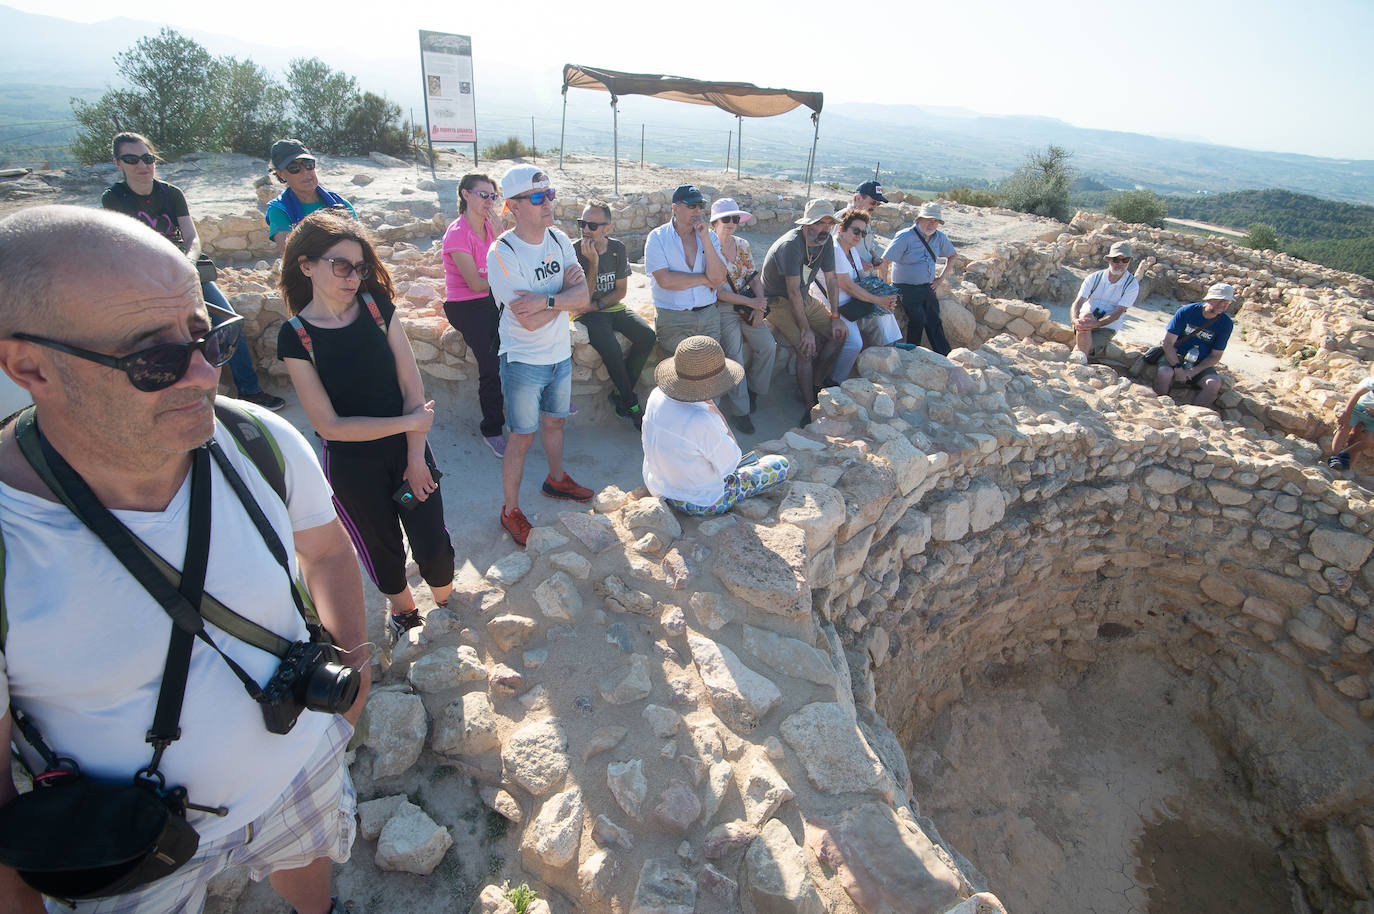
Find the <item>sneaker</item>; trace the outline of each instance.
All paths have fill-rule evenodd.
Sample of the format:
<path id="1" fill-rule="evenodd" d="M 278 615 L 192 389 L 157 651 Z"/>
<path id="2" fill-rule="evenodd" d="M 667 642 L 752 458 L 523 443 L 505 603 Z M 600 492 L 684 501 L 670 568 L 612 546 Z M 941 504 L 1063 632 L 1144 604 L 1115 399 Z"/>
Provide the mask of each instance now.
<path id="1" fill-rule="evenodd" d="M 626 414 L 631 420 L 637 430 L 642 430 L 643 416 L 643 408 L 638 402 L 627 409 Z"/>
<path id="2" fill-rule="evenodd" d="M 1078 350 L 1074 350 L 1069 353 L 1068 360 L 1076 364 L 1083 365 L 1088 365 L 1088 356 L 1084 353 Z"/>
<path id="3" fill-rule="evenodd" d="M 241 399 L 259 406 L 274 412 L 282 409 L 285 404 L 285 400 L 281 398 L 264 391 L 259 391 L 255 393 L 242 395 Z"/>
<path id="4" fill-rule="evenodd" d="M 484 436 L 483 440 L 489 448 L 498 459 L 502 459 L 505 453 L 507 444 L 506 440 L 503 435 L 498 435 L 494 436 Z"/>
<path id="5" fill-rule="evenodd" d="M 406 636 L 406 632 L 413 628 L 419 627 L 424 623 L 417 608 L 408 612 L 402 613 L 388 612 L 387 630 L 390 641 L 393 645 L 401 642 Z"/>
<path id="6" fill-rule="evenodd" d="M 611 403 L 617 416 L 623 418 L 627 417 L 626 407 L 623 399 L 617 390 L 613 389 L 608 394 L 607 400 Z"/>
<path id="7" fill-rule="evenodd" d="M 1350 457 L 1347 452 L 1343 451 L 1333 455 L 1328 461 L 1328 467 L 1333 470 L 1348 470 L 1350 467 Z"/>
<path id="8" fill-rule="evenodd" d="M 501 525 L 509 533 L 516 544 L 523 548 L 532 529 L 532 525 L 518 507 L 508 514 L 503 506 L 501 513 Z"/>
<path id="9" fill-rule="evenodd" d="M 562 479 L 558 481 L 553 480 L 551 476 L 547 476 L 542 486 L 542 492 L 547 496 L 555 498 L 583 502 L 591 500 L 595 493 L 590 489 L 579 485 L 565 472 Z"/>
<path id="10" fill-rule="evenodd" d="M 732 415 L 728 417 L 729 424 L 736 430 L 744 434 L 754 434 L 756 430 L 754 425 L 748 415 Z"/>

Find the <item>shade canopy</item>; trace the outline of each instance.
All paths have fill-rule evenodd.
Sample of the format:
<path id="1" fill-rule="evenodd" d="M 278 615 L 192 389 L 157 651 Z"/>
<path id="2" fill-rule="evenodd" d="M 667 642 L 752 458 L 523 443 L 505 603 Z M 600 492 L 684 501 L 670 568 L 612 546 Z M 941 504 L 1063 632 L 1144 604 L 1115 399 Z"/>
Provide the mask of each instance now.
<path id="1" fill-rule="evenodd" d="M 571 64 L 566 64 L 563 71 L 563 90 L 570 87 L 606 91 L 613 96 L 644 95 L 693 104 L 714 106 L 737 116 L 770 117 L 786 113 L 800 106 L 806 106 L 818 115 L 823 106 L 823 93 L 759 87 L 749 83 L 712 81 L 657 74 L 630 73 Z"/>

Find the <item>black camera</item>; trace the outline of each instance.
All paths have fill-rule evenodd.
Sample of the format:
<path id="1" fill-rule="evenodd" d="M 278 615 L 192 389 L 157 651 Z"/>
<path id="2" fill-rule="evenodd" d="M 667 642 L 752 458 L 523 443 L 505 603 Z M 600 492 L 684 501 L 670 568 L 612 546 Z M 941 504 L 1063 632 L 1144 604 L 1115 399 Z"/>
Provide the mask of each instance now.
<path id="1" fill-rule="evenodd" d="M 273 734 L 286 734 L 292 729 L 302 711 L 307 709 L 325 713 L 342 713 L 352 706 L 359 692 L 361 681 L 358 671 L 339 662 L 333 646 L 325 641 L 295 642 L 288 650 L 259 699 L 267 729 Z"/>

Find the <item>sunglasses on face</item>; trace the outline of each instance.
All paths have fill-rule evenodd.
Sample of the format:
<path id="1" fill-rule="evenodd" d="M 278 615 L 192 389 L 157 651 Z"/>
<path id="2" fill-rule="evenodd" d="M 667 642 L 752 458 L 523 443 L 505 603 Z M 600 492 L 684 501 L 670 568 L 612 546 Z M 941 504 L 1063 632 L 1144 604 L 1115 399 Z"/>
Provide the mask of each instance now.
<path id="1" fill-rule="evenodd" d="M 864 237 L 868 234 L 868 230 L 859 228 L 858 226 L 851 226 L 848 231 L 860 237 Z"/>
<path id="2" fill-rule="evenodd" d="M 356 272 L 360 281 L 365 280 L 372 274 L 372 267 L 365 261 L 354 263 L 345 258 L 339 257 L 316 257 L 310 259 L 327 262 L 330 264 L 334 276 L 341 279 L 346 279 Z"/>
<path id="3" fill-rule="evenodd" d="M 556 198 L 556 191 L 551 188 L 546 190 L 533 192 L 529 194 L 518 196 L 512 199 L 528 201 L 536 206 L 540 206 L 547 202 L 553 202 Z"/>
<path id="4" fill-rule="evenodd" d="M 581 219 L 576 220 L 577 226 L 581 229 L 588 229 L 592 231 L 596 231 L 611 224 L 610 222 L 599 222 Z"/>
<path id="5" fill-rule="evenodd" d="M 723 216 L 719 218 L 720 222 L 732 224 L 739 224 L 741 219 L 740 215 L 732 215 L 728 216 Z"/>
<path id="6" fill-rule="evenodd" d="M 140 391 L 153 392 L 168 388 L 182 379 L 189 368 L 193 353 L 199 350 L 211 367 L 222 367 L 233 354 L 240 340 L 243 317 L 213 306 L 207 306 L 214 316 L 223 318 L 223 322 L 212 328 L 201 338 L 189 343 L 164 343 L 121 357 L 115 357 L 30 334 L 14 333 L 13 337 L 124 372 L 133 386 Z"/>
<path id="7" fill-rule="evenodd" d="M 151 165 L 157 162 L 157 158 L 155 155 L 148 153 L 139 155 L 133 154 L 121 154 L 116 158 L 124 164 L 132 166 L 141 163 Z"/>
<path id="8" fill-rule="evenodd" d="M 691 209 L 701 210 L 705 209 L 707 204 L 703 201 L 693 203 L 685 202 L 677 205 L 681 205 Z"/>
<path id="9" fill-rule="evenodd" d="M 1129 264 L 1132 258 L 1126 257 L 1114 257 L 1110 258 L 1110 262 L 1114 264 Z"/>
<path id="10" fill-rule="evenodd" d="M 473 191 L 468 191 L 471 193 L 486 201 L 494 201 L 498 196 L 496 192 Z"/>
<path id="11" fill-rule="evenodd" d="M 285 166 L 284 170 L 293 175 L 298 174 L 303 170 L 314 172 L 317 164 L 312 160 L 299 160 L 291 163 Z"/>

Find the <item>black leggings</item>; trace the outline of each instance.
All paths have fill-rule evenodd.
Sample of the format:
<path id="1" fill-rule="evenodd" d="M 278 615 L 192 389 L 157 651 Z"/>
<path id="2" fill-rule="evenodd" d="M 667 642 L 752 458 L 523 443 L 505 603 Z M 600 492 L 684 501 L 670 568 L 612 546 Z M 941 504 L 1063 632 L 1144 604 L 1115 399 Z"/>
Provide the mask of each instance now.
<path id="1" fill-rule="evenodd" d="M 625 405 L 631 406 L 638 402 L 633 389 L 656 343 L 655 330 L 627 308 L 622 310 L 609 312 L 591 312 L 580 315 L 577 319 L 587 330 L 590 343 L 602 358 L 611 380 Z M 625 336 L 632 344 L 628 354 L 623 353 L 616 332 Z"/>
<path id="2" fill-rule="evenodd" d="M 403 486 L 408 457 L 404 434 L 370 442 L 350 442 L 342 446 L 324 441 L 322 469 L 334 490 L 335 507 L 371 580 L 383 594 L 397 594 L 407 589 L 405 544 L 401 534 L 402 526 L 423 579 L 433 588 L 447 585 L 453 581 L 455 553 L 443 517 L 442 493 L 439 489 L 408 511 L 391 498 Z M 427 448 L 426 459 L 433 459 Z"/>
<path id="3" fill-rule="evenodd" d="M 938 354 L 948 355 L 950 348 L 943 329 L 938 298 L 931 284 L 918 285 L 898 283 L 897 287 L 901 294 L 901 303 L 908 319 L 906 342 L 920 346 L 923 330 L 929 341 L 929 348 Z"/>
<path id="4" fill-rule="evenodd" d="M 444 302 L 444 312 L 451 325 L 462 335 L 477 362 L 479 371 L 478 393 L 482 416 L 480 427 L 483 437 L 494 437 L 502 434 L 505 421 L 498 352 L 499 346 L 498 328 L 499 312 L 492 295 L 488 294 L 481 298 L 463 301 Z"/>

